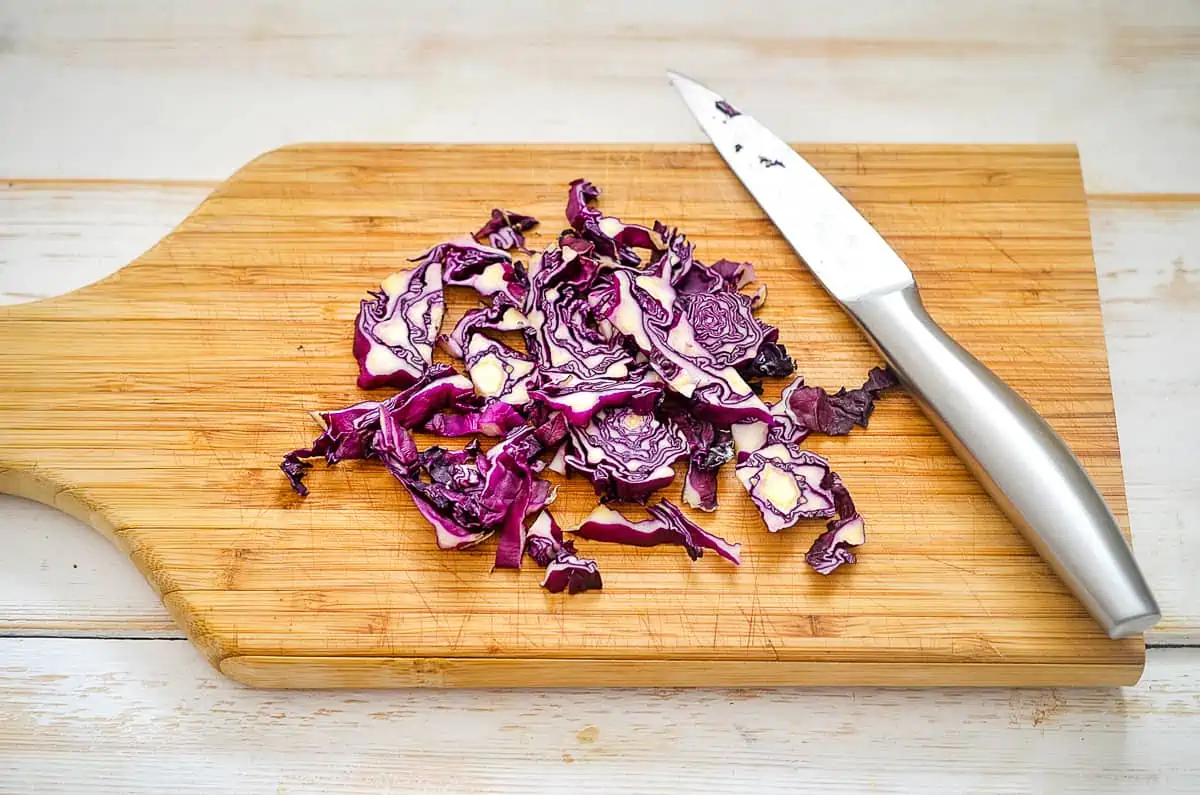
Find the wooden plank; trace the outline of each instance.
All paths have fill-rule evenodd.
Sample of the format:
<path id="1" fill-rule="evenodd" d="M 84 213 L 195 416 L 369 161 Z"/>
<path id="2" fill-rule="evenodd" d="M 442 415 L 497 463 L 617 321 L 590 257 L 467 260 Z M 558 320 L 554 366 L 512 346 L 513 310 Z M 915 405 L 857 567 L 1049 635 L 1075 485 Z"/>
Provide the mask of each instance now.
<path id="1" fill-rule="evenodd" d="M 10 98 L 0 174 L 37 177 L 180 178 L 219 180 L 260 151 L 299 140 L 449 141 L 700 141 L 700 133 L 660 77 L 668 66 L 712 82 L 790 139 L 812 141 L 1079 142 L 1092 191 L 1196 191 L 1200 170 L 1193 153 L 1200 96 L 1194 32 L 1200 21 L 1197 4 L 1167 0 L 997 4 L 982 6 L 939 0 L 857 0 L 838 14 L 815 0 L 786 3 L 757 0 L 698 10 L 678 0 L 660 5 L 652 16 L 635 0 L 551 15 L 535 0 L 472 8 L 468 26 L 435 3 L 397 6 L 380 0 L 349 3 L 345 10 L 314 5 L 286 18 L 266 1 L 225 0 L 177 9 L 149 0 L 124 3 L 115 9 L 68 0 L 6 5 L 0 13 L 5 69 L 0 70 L 0 95 Z M 495 89 L 496 41 L 520 43 L 504 52 L 505 79 L 523 88 L 519 99 Z"/>
<path id="2" fill-rule="evenodd" d="M 0 444 L 8 470 L 0 486 L 48 501 L 98 525 L 130 552 L 192 636 L 214 660 L 255 655 L 761 660 L 829 664 L 889 660 L 914 666 L 898 682 L 945 672 L 922 664 L 1080 665 L 1080 681 L 1096 682 L 1102 668 L 1122 672 L 1112 682 L 1130 682 L 1142 660 L 1141 640 L 1109 643 L 1027 548 L 997 548 L 993 540 L 1013 530 L 904 395 L 877 410 L 870 433 L 813 443 L 833 459 L 872 522 L 871 558 L 843 578 L 801 577 L 805 532 L 768 537 L 748 501 L 728 498 L 707 524 L 746 543 L 748 561 L 738 572 L 706 560 L 692 567 L 673 554 L 602 554 L 610 588 L 566 603 L 535 590 L 532 571 L 519 584 L 497 574 L 463 590 L 449 565 L 479 568 L 486 553 L 446 557 L 428 545 L 396 547 L 388 556 L 392 571 L 353 577 L 363 552 L 334 529 L 329 553 L 279 559 L 278 512 L 398 511 L 385 527 L 348 527 L 357 535 L 424 527 L 383 471 L 351 466 L 314 477 L 314 496 L 301 504 L 273 469 L 278 450 L 301 444 L 312 432 L 303 409 L 351 402 L 349 357 L 309 358 L 304 342 L 344 348 L 361 282 L 306 256 L 308 239 L 359 252 L 378 279 L 397 263 L 373 264 L 375 250 L 408 254 L 438 240 L 419 225 L 392 224 L 385 201 L 349 212 L 336 208 L 337 189 L 352 197 L 361 182 L 389 185 L 395 206 L 461 230 L 472 228 L 488 203 L 464 200 L 460 183 L 438 176 L 513 163 L 513 175 L 534 167 L 545 184 L 494 178 L 497 200 L 549 218 L 561 210 L 563 185 L 579 173 L 608 174 L 614 210 L 644 221 L 655 215 L 687 227 L 691 213 L 702 220 L 701 256 L 735 256 L 756 262 L 765 281 L 790 287 L 773 295 L 762 315 L 789 339 L 807 340 L 796 355 L 809 380 L 836 385 L 860 377 L 877 357 L 811 279 L 795 281 L 793 257 L 777 237 L 761 233 L 760 215 L 707 147 L 414 148 L 320 145 L 281 149 L 248 165 L 168 237 L 118 276 L 68 297 L 8 311 L 2 320 L 9 344 L 0 358 Z M 1074 174 L 1076 202 L 872 202 L 894 188 L 864 186 L 862 207 L 882 233 L 939 239 L 953 253 L 956 240 L 986 240 L 1004 256 L 935 266 L 906 251 L 934 314 L 964 343 L 1031 399 L 1073 444 L 1122 518 L 1124 506 L 1105 351 L 1077 162 L 1070 147 L 998 148 L 823 146 L 805 150 L 816 159 L 853 158 L 856 173 L 937 170 L 974 173 L 982 186 L 1036 181 L 1035 171 L 1060 195 Z M 278 184 L 279 174 L 325 170 L 326 191 L 255 210 L 249 185 Z M 711 174 L 671 201 L 665 189 L 652 206 L 640 204 L 640 185 L 670 185 L 679 168 Z M 1057 263 L 1035 266 L 1005 250 L 1003 240 L 1052 239 Z M 577 482 L 564 489 L 556 509 L 569 525 L 595 498 Z M 212 551 L 207 564 L 171 545 L 187 524 L 193 547 Z M 73 411 L 49 417 L 43 409 L 67 390 Z M 245 533 L 231 548 L 213 543 L 227 529 Z M 998 568 L 978 554 L 980 545 L 1003 558 Z M 912 542 L 937 538 L 936 555 Z M 859 579 L 872 584 L 843 601 Z M 391 225 L 385 239 L 370 231 Z"/>
<path id="3" fill-rule="evenodd" d="M 742 793 L 911 792 L 915 790 L 1082 793 L 1190 793 L 1200 789 L 1200 764 L 1191 750 L 1200 727 L 1199 650 L 1154 650 L 1141 685 L 1132 689 L 848 689 L 540 690 L 384 692 L 342 691 L 278 692 L 243 688 L 217 674 L 185 642 L 0 639 L 0 697 L 7 720 L 0 722 L 0 768 L 5 770 L 4 788 L 17 792 L 213 792 L 263 793 L 412 791 L 548 793 L 585 785 L 639 794 L 681 789 Z"/>
<path id="4" fill-rule="evenodd" d="M 1090 204 L 1098 262 L 1103 263 L 1099 282 L 1105 319 L 1126 484 L 1136 536 L 1135 549 L 1147 563 L 1148 575 L 1164 610 L 1164 619 L 1150 637 L 1165 643 L 1200 643 L 1200 605 L 1194 573 L 1200 558 L 1200 482 L 1200 400 L 1200 338 L 1194 332 L 1200 304 L 1200 203 L 1141 203 L 1101 199 Z"/>

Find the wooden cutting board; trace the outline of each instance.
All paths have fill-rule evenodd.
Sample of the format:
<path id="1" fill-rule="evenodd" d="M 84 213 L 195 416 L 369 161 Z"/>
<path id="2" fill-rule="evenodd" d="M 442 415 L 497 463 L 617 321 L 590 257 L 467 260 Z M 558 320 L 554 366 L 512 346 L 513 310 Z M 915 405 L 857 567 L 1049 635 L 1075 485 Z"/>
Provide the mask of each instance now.
<path id="1" fill-rule="evenodd" d="M 602 567 L 604 591 L 571 596 L 544 593 L 539 568 L 489 573 L 494 547 L 442 553 L 402 490 L 379 465 L 354 462 L 312 472 L 308 499 L 294 496 L 277 468 L 279 456 L 316 435 L 307 411 L 361 401 L 350 349 L 353 319 L 363 293 L 430 244 L 476 229 L 494 205 L 542 217 L 538 246 L 562 228 L 566 183 L 584 175 L 603 187 L 603 211 L 643 223 L 656 218 L 685 229 L 706 262 L 722 257 L 755 262 L 771 290 L 763 316 L 777 327 L 810 384 L 858 384 L 878 357 L 802 266 L 708 146 L 404 146 L 294 145 L 259 157 L 222 185 L 163 241 L 114 276 L 64 297 L 0 310 L 0 489 L 52 504 L 98 528 L 128 553 L 202 652 L 226 675 L 261 687 L 873 684 L 900 685 L 1115 685 L 1136 682 L 1143 666 L 1143 639 L 1108 640 L 992 503 L 904 394 L 883 399 L 866 430 L 808 445 L 833 460 L 868 521 L 868 541 L 855 564 L 825 579 L 801 560 L 821 522 L 768 535 L 728 466 L 720 483 L 721 509 L 697 520 L 745 549 L 740 569 L 711 554 L 694 564 L 677 548 L 638 549 L 580 542 Z M 1075 449 L 1127 527 L 1120 460 L 1084 194 L 1074 147 L 804 146 L 800 151 L 841 188 L 912 266 L 931 312 L 956 338 L 1031 401 Z M 577 477 L 565 481 L 554 511 L 564 526 L 575 524 L 595 503 L 590 486 Z M 470 303 L 456 294 L 447 322 Z"/>

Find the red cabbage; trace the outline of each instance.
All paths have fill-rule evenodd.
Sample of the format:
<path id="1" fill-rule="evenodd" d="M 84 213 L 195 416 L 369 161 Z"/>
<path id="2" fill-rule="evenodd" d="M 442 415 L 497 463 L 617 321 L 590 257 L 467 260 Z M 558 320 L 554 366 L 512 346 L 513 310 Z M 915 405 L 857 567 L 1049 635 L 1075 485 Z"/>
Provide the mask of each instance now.
<path id="1" fill-rule="evenodd" d="M 687 454 L 687 443 L 682 434 L 669 419 L 660 420 L 650 413 L 639 413 L 631 407 L 621 407 L 598 412 L 585 427 L 572 427 L 569 434 L 570 447 L 565 460 L 571 467 L 587 475 L 603 500 L 643 502 L 654 492 L 670 483 L 675 475 L 672 464 Z"/>
<path id="2" fill-rule="evenodd" d="M 483 408 L 456 414 L 439 414 L 433 417 L 425 424 L 424 429 L 432 433 L 447 437 L 467 436 L 476 434 L 487 437 L 503 437 L 510 431 L 525 424 L 525 418 L 507 403 L 493 400 L 485 404 Z"/>
<path id="3" fill-rule="evenodd" d="M 525 313 L 529 327 L 525 333 L 527 347 L 537 360 L 543 377 L 550 382 L 560 381 L 569 376 L 581 379 L 600 377 L 620 379 L 629 375 L 632 360 L 621 339 L 605 335 L 597 327 L 593 309 L 585 298 L 590 281 L 595 272 L 594 260 L 568 247 L 549 250 L 531 262 L 531 290 Z"/>
<path id="4" fill-rule="evenodd" d="M 562 476 L 567 474 L 567 464 L 566 459 L 568 444 L 564 442 L 555 448 L 554 453 L 545 468 Z"/>
<path id="5" fill-rule="evenodd" d="M 678 507 L 666 500 L 647 508 L 652 518 L 640 521 L 632 521 L 606 505 L 598 505 L 579 526 L 570 532 L 583 539 L 642 547 L 648 547 L 669 544 L 683 546 L 691 559 L 696 561 L 707 548 L 735 564 L 740 564 L 740 544 L 732 543 L 706 531 L 686 518 Z"/>
<path id="6" fill-rule="evenodd" d="M 875 399 L 896 381 L 891 371 L 873 369 L 862 388 L 829 394 L 796 378 L 770 408 L 761 401 L 762 379 L 790 376 L 796 367 L 774 328 L 753 316 L 766 300 L 766 285 L 743 294 L 757 279 L 752 265 L 722 259 L 705 266 L 684 234 L 656 220 L 649 228 L 603 215 L 594 205 L 600 190 L 582 179 L 570 185 L 566 211 L 569 228 L 541 253 L 526 251 L 524 234 L 538 223 L 530 216 L 496 209 L 476 235 L 441 243 L 415 258 L 416 267 L 391 275 L 361 306 L 353 336 L 361 388 L 392 386 L 403 389 L 392 397 L 314 414 L 323 430 L 310 446 L 287 453 L 280 467 L 302 496 L 311 460 L 377 459 L 403 485 L 445 549 L 463 549 L 496 535 L 495 567 L 518 568 L 526 554 L 546 570 L 542 585 L 551 592 L 576 592 L 603 587 L 595 561 L 581 558 L 547 509 L 557 489 L 539 473 L 581 471 L 593 483 L 602 503 L 574 533 L 579 537 L 644 546 L 678 544 L 695 560 L 708 548 L 737 564 L 741 548 L 707 532 L 666 499 L 647 508 L 650 518 L 635 523 L 604 505 L 610 501 L 647 502 L 652 493 L 673 481 L 675 461 L 688 458 L 682 498 L 689 507 L 711 511 L 717 507 L 717 470 L 737 453 L 736 472 L 772 532 L 791 526 L 804 517 L 830 520 L 806 555 L 807 564 L 823 575 L 855 560 L 853 549 L 865 541 L 865 525 L 845 486 L 824 459 L 797 446 L 812 431 L 838 435 L 867 424 Z M 443 284 L 473 288 L 485 301 L 468 311 L 447 335 L 438 336 L 444 309 Z M 457 452 L 434 446 L 420 452 L 410 430 L 417 428 L 445 436 L 496 436 L 502 440 L 484 454 L 477 438 Z M 434 339 L 452 356 L 464 360 L 465 376 L 431 360 Z M 521 331 L 524 353 L 490 337 L 488 333 Z M 528 267 L 512 258 L 515 249 L 530 255 Z"/>
<path id="7" fill-rule="evenodd" d="M 564 417 L 573 425 L 582 426 L 587 424 L 597 412 L 605 408 L 628 405 L 639 413 L 650 413 L 663 393 L 664 385 L 657 373 L 645 365 L 634 365 L 625 378 L 615 379 L 596 376 L 584 380 L 568 375 L 556 383 L 547 384 L 528 393 L 551 409 L 562 412 Z"/>
<path id="8" fill-rule="evenodd" d="M 394 415 L 388 414 L 382 416 L 379 429 L 375 434 L 371 443 L 372 454 L 380 458 L 394 476 L 400 478 L 417 476 L 421 460 L 415 441 L 407 429 L 398 423 Z"/>
<path id="9" fill-rule="evenodd" d="M 294 489 L 303 497 L 309 492 L 302 480 L 310 466 L 300 460 L 305 458 L 324 457 L 328 466 L 344 460 L 375 458 L 372 443 L 384 419 L 401 428 L 414 428 L 429 420 L 435 413 L 449 407 L 458 405 L 473 394 L 469 381 L 447 365 L 435 364 L 416 382 L 407 389 L 382 402 L 368 401 L 335 411 L 318 412 L 313 415 L 325 430 L 309 447 L 292 451 L 285 456 L 281 467 Z"/>
<path id="10" fill-rule="evenodd" d="M 504 294 L 515 304 L 523 299 L 528 289 L 525 276 L 506 251 L 480 244 L 468 236 L 450 242 L 438 244 L 414 260 L 424 265 L 441 264 L 445 285 L 470 287 L 486 298 L 496 294 Z"/>
<path id="11" fill-rule="evenodd" d="M 530 386 L 535 374 L 535 361 L 529 356 L 519 352 L 502 343 L 482 335 L 475 335 L 468 341 L 464 363 L 477 394 L 484 398 L 497 400 L 517 406 L 524 406 L 530 402 Z"/>
<path id="12" fill-rule="evenodd" d="M 493 534 L 504 518 L 503 512 L 495 509 L 494 500 L 482 501 L 486 481 L 478 465 L 480 457 L 478 445 L 474 443 L 462 451 L 447 451 L 434 446 L 420 455 L 422 468 L 429 478 L 427 482 L 414 473 L 392 473 L 411 495 L 418 510 L 434 528 L 437 544 L 442 550 L 463 549 L 476 545 Z"/>
<path id="13" fill-rule="evenodd" d="M 382 402 L 380 412 L 389 415 L 402 427 L 410 429 L 418 427 L 425 423 L 437 413 L 448 408 L 466 406 L 475 394 L 470 379 L 456 373 L 452 367 L 442 364 L 436 364 L 431 366 L 423 378 L 405 390 Z"/>
<path id="14" fill-rule="evenodd" d="M 751 298 L 751 308 L 756 311 L 762 307 L 766 302 L 768 290 L 766 283 L 760 283 L 756 288 L 755 292 Z"/>
<path id="15" fill-rule="evenodd" d="M 641 260 L 633 249 L 638 248 L 662 251 L 666 243 L 657 232 L 642 226 L 624 223 L 614 217 L 606 217 L 588 204 L 600 195 L 600 189 L 582 178 L 571 182 L 566 213 L 567 219 L 573 229 L 583 238 L 594 245 L 598 254 L 623 265 L 637 266 Z"/>
<path id="16" fill-rule="evenodd" d="M 729 429 L 716 426 L 694 415 L 688 407 L 676 401 L 671 401 L 663 405 L 663 413 L 673 421 L 683 434 L 689 445 L 688 466 L 682 496 L 683 502 L 691 507 L 711 512 L 717 508 L 717 472 L 720 467 L 732 459 L 734 450 L 732 435 Z"/>
<path id="17" fill-rule="evenodd" d="M 855 558 L 849 548 L 865 543 L 865 522 L 858 513 L 848 490 L 824 458 L 790 444 L 774 443 L 752 453 L 736 467 L 737 475 L 749 492 L 770 531 L 774 532 L 791 526 L 803 518 L 830 518 L 836 514 L 838 518 L 828 523 L 826 532 L 820 535 L 806 555 L 806 561 L 821 574 L 829 574 L 842 564 L 855 562 Z"/>
<path id="18" fill-rule="evenodd" d="M 545 406 L 538 406 L 529 412 L 531 422 L 534 426 L 533 436 L 543 450 L 556 446 L 566 438 L 569 426 L 565 418 L 560 414 L 546 411 Z"/>
<path id="19" fill-rule="evenodd" d="M 526 508 L 526 517 L 536 514 L 551 504 L 556 500 L 558 487 L 546 479 L 535 478 L 532 482 L 529 502 Z M 532 471 L 533 463 L 532 459 L 529 464 Z"/>
<path id="20" fill-rule="evenodd" d="M 805 385 L 801 376 L 786 389 L 784 404 L 790 415 L 801 428 L 829 435 L 845 435 L 856 425 L 865 428 L 874 407 L 874 402 L 883 391 L 899 383 L 890 369 L 876 367 L 870 371 L 866 382 L 858 389 L 848 390 L 844 387 L 832 395 L 819 387 Z"/>
<path id="21" fill-rule="evenodd" d="M 495 565 L 499 568 L 519 568 L 524 542 L 524 521 L 527 515 L 540 509 L 553 498 L 553 489 L 548 486 L 534 487 L 535 479 L 530 467 L 530 452 L 541 452 L 535 440 L 531 445 L 533 430 L 529 425 L 512 432 L 486 454 L 481 454 L 475 441 L 462 451 L 448 451 L 434 446 L 420 455 L 421 468 L 429 479 L 396 475 L 413 496 L 418 508 L 435 529 L 439 546 L 444 549 L 458 549 L 473 545 L 496 532 L 500 533 Z"/>
<path id="22" fill-rule="evenodd" d="M 751 263 L 739 263 L 724 259 L 721 259 L 709 266 L 712 271 L 721 277 L 727 289 L 735 291 L 757 280 L 756 271 Z"/>
<path id="23" fill-rule="evenodd" d="M 573 542 L 564 539 L 561 528 L 548 510 L 542 510 L 527 530 L 525 553 L 538 565 L 545 567 L 558 557 L 560 553 L 577 554 Z"/>
<path id="24" fill-rule="evenodd" d="M 834 497 L 830 489 L 834 477 L 827 460 L 815 454 L 787 444 L 771 444 L 749 454 L 747 458 L 736 466 L 736 473 L 762 514 L 769 531 L 775 532 L 793 525 L 802 518 L 829 518 L 835 514 Z"/>
<path id="25" fill-rule="evenodd" d="M 734 291 L 715 293 L 685 293 L 677 296 L 696 340 L 703 349 L 705 358 L 718 368 L 737 367 L 755 360 L 756 355 L 765 342 L 775 340 L 778 330 L 764 324 L 753 317 L 750 298 Z"/>
<path id="26" fill-rule="evenodd" d="M 547 566 L 546 573 L 541 585 L 551 593 L 559 593 L 565 590 L 570 594 L 601 589 L 603 585 L 602 580 L 597 564 L 594 560 L 580 558 L 569 553 L 558 557 Z"/>
<path id="27" fill-rule="evenodd" d="M 519 331 L 528 327 L 528 322 L 521 310 L 512 304 L 510 299 L 504 292 L 492 296 L 492 305 L 468 310 L 457 323 L 449 335 L 440 335 L 437 339 L 438 344 L 450 355 L 459 359 L 464 359 L 470 338 L 482 330 L 505 331 Z"/>
<path id="28" fill-rule="evenodd" d="M 865 524 L 861 515 L 856 514 L 846 519 L 838 519 L 829 523 L 828 529 L 817 538 L 805 556 L 806 563 L 822 575 L 827 575 L 843 564 L 852 564 L 857 560 L 851 549 L 865 543 Z"/>
<path id="29" fill-rule="evenodd" d="M 538 224 L 538 220 L 534 217 L 495 208 L 491 212 L 491 218 L 473 236 L 478 239 L 486 237 L 492 247 L 505 250 L 518 249 L 524 250 L 525 246 L 524 232 L 528 231 Z"/>
<path id="30" fill-rule="evenodd" d="M 785 377 L 792 374 L 795 370 L 795 362 L 788 354 L 785 346 L 772 340 L 764 340 L 751 360 L 745 362 L 736 369 L 753 387 L 756 381 L 765 377 Z"/>
<path id="31" fill-rule="evenodd" d="M 542 511 L 528 529 L 525 550 L 527 555 L 539 565 L 546 567 L 546 574 L 541 585 L 551 592 L 556 593 L 566 590 L 571 594 L 602 588 L 602 580 L 595 561 L 579 557 L 572 540 L 564 540 L 561 529 L 549 511 Z"/>
<path id="32" fill-rule="evenodd" d="M 618 301 L 607 318 L 618 331 L 627 336 L 648 356 L 651 363 L 673 391 L 693 400 L 696 412 L 710 421 L 722 425 L 748 420 L 770 421 L 770 412 L 734 367 L 719 364 L 699 342 L 687 316 L 676 304 L 676 293 L 662 273 L 620 270 L 612 273 L 618 289 Z"/>
<path id="33" fill-rule="evenodd" d="M 718 110 L 728 117 L 732 118 L 742 114 L 741 112 L 729 103 L 723 99 L 716 102 L 715 105 Z"/>
<path id="34" fill-rule="evenodd" d="M 387 386 L 403 388 L 418 380 L 432 361 L 433 345 L 440 328 L 445 307 L 440 262 L 427 261 L 410 270 L 395 273 L 384 280 L 379 291 L 370 293 L 371 298 L 362 301 L 355 327 L 353 353 L 359 365 L 358 387 L 368 389 Z"/>

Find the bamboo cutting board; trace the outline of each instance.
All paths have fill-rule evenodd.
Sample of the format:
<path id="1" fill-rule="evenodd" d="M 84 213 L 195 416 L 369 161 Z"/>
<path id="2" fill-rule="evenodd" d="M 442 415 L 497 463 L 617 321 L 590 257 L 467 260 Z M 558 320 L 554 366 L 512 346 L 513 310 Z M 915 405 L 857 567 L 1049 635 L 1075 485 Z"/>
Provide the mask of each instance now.
<path id="1" fill-rule="evenodd" d="M 164 240 L 113 277 L 64 297 L 0 310 L 0 489 L 47 502 L 93 525 L 128 553 L 202 652 L 227 675 L 261 687 L 862 684 L 923 685 L 1113 685 L 1134 683 L 1143 669 L 1143 641 L 1109 641 L 997 509 L 904 394 L 882 400 L 868 430 L 807 445 L 833 461 L 868 520 L 868 538 L 857 563 L 823 579 L 802 564 L 820 521 L 769 535 L 727 466 L 718 513 L 693 517 L 744 548 L 740 569 L 710 555 L 692 564 L 678 548 L 637 549 L 580 542 L 602 568 L 605 590 L 571 597 L 540 590 L 540 568 L 489 573 L 494 548 L 442 553 L 403 492 L 380 466 L 358 461 L 312 472 L 308 499 L 294 496 L 277 468 L 279 456 L 316 435 L 307 411 L 358 402 L 350 340 L 359 298 L 428 245 L 478 228 L 494 205 L 543 218 L 535 247 L 562 229 L 566 184 L 584 175 L 603 187 L 603 211 L 642 223 L 659 218 L 688 232 L 700 258 L 752 260 L 771 289 L 763 317 L 776 326 L 810 384 L 856 384 L 879 358 L 805 270 L 708 146 L 451 146 L 301 145 L 267 153 L 229 179 Z M 1127 527 L 1118 444 L 1082 182 L 1074 147 L 808 146 L 799 150 L 844 191 L 912 266 L 934 318 L 1033 404 L 1073 447 Z M 595 503 L 590 486 L 577 476 L 564 482 L 554 510 L 564 527 L 576 523 Z M 471 301 L 452 296 L 448 324 Z M 677 499 L 682 477 L 664 495 Z"/>

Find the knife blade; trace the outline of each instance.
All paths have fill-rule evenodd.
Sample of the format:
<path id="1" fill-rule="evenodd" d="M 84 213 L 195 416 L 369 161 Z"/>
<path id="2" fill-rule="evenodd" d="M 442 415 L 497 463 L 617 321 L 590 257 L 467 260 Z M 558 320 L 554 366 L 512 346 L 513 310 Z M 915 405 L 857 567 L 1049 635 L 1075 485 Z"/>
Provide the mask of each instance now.
<path id="1" fill-rule="evenodd" d="M 752 117 L 736 109 L 719 94 L 676 72 L 667 76 L 727 164 L 822 285 L 863 330 L 931 421 L 1018 529 L 1061 578 L 1108 635 L 1115 639 L 1143 632 L 1161 618 L 1159 607 L 1111 511 L 1082 466 L 1050 426 L 1017 394 L 941 329 L 923 307 L 912 272 L 890 245 L 831 183 L 789 146 Z"/>

